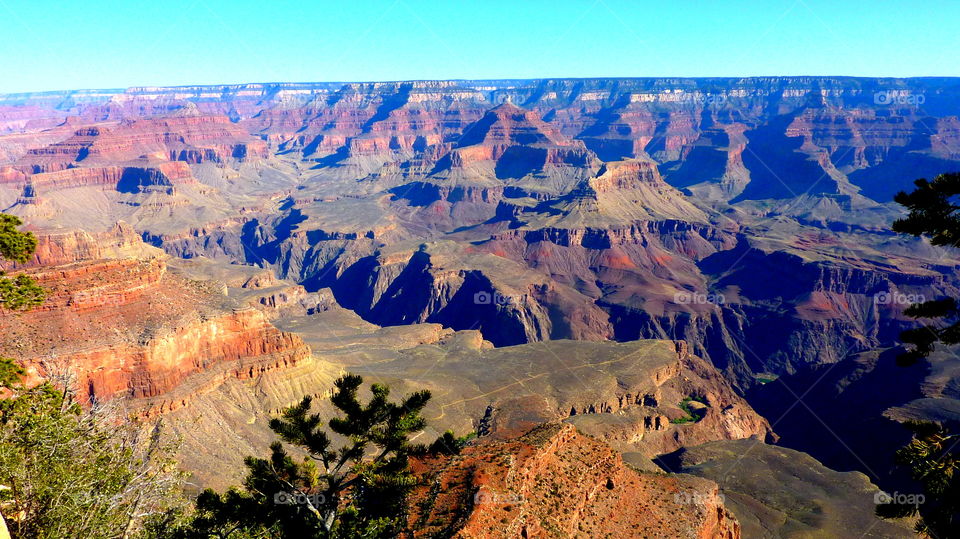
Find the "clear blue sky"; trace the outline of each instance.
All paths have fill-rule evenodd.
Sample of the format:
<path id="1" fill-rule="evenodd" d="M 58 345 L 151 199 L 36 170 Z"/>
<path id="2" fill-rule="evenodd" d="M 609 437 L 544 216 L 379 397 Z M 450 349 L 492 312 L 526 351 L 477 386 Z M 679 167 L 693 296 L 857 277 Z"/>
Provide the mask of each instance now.
<path id="1" fill-rule="evenodd" d="M 281 81 L 353 81 L 448 78 L 503 78 L 648 76 L 846 75 L 885 76 L 960 75 L 960 1 L 759 0 L 755 1 L 640 0 L 353 0 L 341 2 L 268 0 L 167 0 L 148 2 L 100 0 L 76 1 L 0 0 L 0 92 L 162 85 Z"/>

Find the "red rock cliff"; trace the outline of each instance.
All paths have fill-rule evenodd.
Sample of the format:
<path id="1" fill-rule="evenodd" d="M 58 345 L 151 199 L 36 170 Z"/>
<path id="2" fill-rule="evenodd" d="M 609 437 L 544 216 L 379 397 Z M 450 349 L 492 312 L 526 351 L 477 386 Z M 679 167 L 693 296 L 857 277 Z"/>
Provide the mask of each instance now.
<path id="1" fill-rule="evenodd" d="M 126 397 L 143 400 L 148 414 L 182 406 L 191 396 L 190 391 L 206 389 L 226 376 L 246 378 L 267 370 L 293 365 L 310 356 L 310 349 L 298 336 L 275 329 L 260 310 L 235 306 L 214 283 L 193 281 L 167 271 L 165 263 L 159 258 L 146 260 L 130 258 L 119 259 L 73 260 L 122 252 L 125 234 L 122 228 L 99 239 L 85 233 L 41 236 L 35 262 L 68 262 L 64 264 L 27 269 L 48 292 L 44 305 L 24 313 L 0 312 L 0 351 L 26 364 L 34 380 L 68 374 L 81 400 Z"/>
<path id="2" fill-rule="evenodd" d="M 120 222 L 110 230 L 99 233 L 91 233 L 79 230 L 74 230 L 63 232 L 41 232 L 37 234 L 38 246 L 31 261 L 23 266 L 27 267 L 49 267 L 81 261 L 114 258 L 133 257 L 144 259 L 159 257 L 164 254 L 161 250 L 145 244 L 135 230 L 125 223 Z"/>

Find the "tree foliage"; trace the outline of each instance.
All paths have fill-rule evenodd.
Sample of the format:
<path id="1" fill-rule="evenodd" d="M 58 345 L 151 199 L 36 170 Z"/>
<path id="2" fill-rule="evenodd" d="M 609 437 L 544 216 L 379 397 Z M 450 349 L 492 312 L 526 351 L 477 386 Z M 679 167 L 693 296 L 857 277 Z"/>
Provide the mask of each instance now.
<path id="1" fill-rule="evenodd" d="M 12 277 L 4 277 L 0 271 L 0 306 L 4 307 L 11 310 L 18 310 L 33 307 L 41 304 L 45 296 L 43 288 L 38 285 L 34 279 L 29 276 L 22 274 Z"/>
<path id="2" fill-rule="evenodd" d="M 167 525 L 163 538 L 236 538 L 273 537 L 292 538 L 393 537 L 403 528 L 405 497 L 418 480 L 408 466 L 410 456 L 427 453 L 455 454 L 466 442 L 467 438 L 457 438 L 448 432 L 427 447 L 411 443 L 411 437 L 426 426 L 421 413 L 431 396 L 427 391 L 416 392 L 394 403 L 389 400 L 390 390 L 386 385 L 371 384 L 369 401 L 363 404 L 357 396 L 363 380 L 360 376 L 347 375 L 337 379 L 331 401 L 340 414 L 324 424 L 319 414 L 311 413 L 312 400 L 309 396 L 269 423 L 281 440 L 273 444 L 269 458 L 246 457 L 248 474 L 242 489 L 231 489 L 222 493 L 206 490 L 198 497 L 194 514 L 179 526 Z M 306 456 L 297 460 L 288 450 L 285 443 Z"/>
<path id="3" fill-rule="evenodd" d="M 960 480 L 958 474 L 957 434 L 951 435 L 946 427 L 931 422 L 909 422 L 905 425 L 913 431 L 913 440 L 896 452 L 896 460 L 900 465 L 908 467 L 913 478 L 918 481 L 924 491 L 924 500 L 894 501 L 877 506 L 877 514 L 886 518 L 919 516 L 916 532 L 933 537 L 949 537 L 960 524 Z M 914 192 L 899 192 L 893 199 L 908 209 L 908 216 L 893 222 L 893 231 L 928 238 L 932 245 L 960 248 L 960 198 L 960 173 L 939 174 L 932 182 L 925 179 L 916 179 Z M 919 327 L 902 332 L 901 339 L 911 347 L 898 357 L 898 364 L 905 366 L 912 365 L 928 357 L 934 351 L 936 342 L 951 345 L 960 343 L 960 311 L 956 298 L 940 298 L 910 306 L 904 313 L 914 318 L 930 321 Z"/>
<path id="4" fill-rule="evenodd" d="M 22 232 L 16 229 L 23 224 L 18 217 L 4 214 L 0 214 L 0 257 L 22 263 L 28 261 L 36 249 L 37 241 L 32 232 Z"/>
<path id="5" fill-rule="evenodd" d="M 960 526 L 960 451 L 958 434 L 952 434 L 943 426 L 928 422 L 909 422 L 905 425 L 913 431 L 913 439 L 896 453 L 897 464 L 908 467 L 912 476 L 923 487 L 924 498 L 905 501 L 893 500 L 877 506 L 877 515 L 886 518 L 897 518 L 919 516 L 916 527 L 918 533 L 932 537 L 950 537 Z"/>
<path id="6" fill-rule="evenodd" d="M 0 402 L 0 507 L 13 538 L 113 538 L 128 537 L 137 530 L 143 518 L 149 514 L 166 511 L 173 501 L 180 480 L 169 457 L 170 448 L 160 442 L 159 429 L 148 433 L 125 420 L 114 407 L 105 406 L 90 410 L 84 409 L 71 399 L 70 395 L 48 383 L 25 389 L 17 384 L 4 387 L 12 395 Z"/>
<path id="7" fill-rule="evenodd" d="M 0 259 L 23 263 L 29 260 L 37 246 L 37 241 L 32 232 L 22 232 L 16 228 L 23 224 L 20 219 L 12 215 L 0 214 Z M 28 308 L 38 305 L 43 301 L 44 295 L 43 289 L 29 276 L 22 274 L 8 278 L 0 265 L 0 307 L 13 310 Z"/>
<path id="8" fill-rule="evenodd" d="M 932 245 L 952 247 L 960 247 L 960 216 L 957 212 L 960 208 L 957 204 L 960 193 L 960 173 L 939 174 L 932 182 L 925 179 L 915 180 L 915 191 L 898 193 L 893 199 L 910 210 L 908 216 L 893 222 L 893 231 L 929 238 Z M 898 357 L 898 363 L 904 366 L 912 365 L 927 357 L 933 352 L 935 343 L 939 342 L 949 345 L 960 343 L 960 311 L 954 298 L 940 298 L 911 306 L 904 313 L 914 318 L 934 321 L 901 333 L 901 339 L 912 347 Z"/>

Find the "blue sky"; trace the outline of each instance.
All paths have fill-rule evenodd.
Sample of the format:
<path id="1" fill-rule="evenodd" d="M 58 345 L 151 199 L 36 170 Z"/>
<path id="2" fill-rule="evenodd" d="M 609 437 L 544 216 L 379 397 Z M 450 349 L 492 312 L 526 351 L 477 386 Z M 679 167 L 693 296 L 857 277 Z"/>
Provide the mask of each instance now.
<path id="1" fill-rule="evenodd" d="M 88 1 L 0 0 L 0 92 L 166 85 L 283 81 L 355 81 L 449 78 L 509 78 L 635 76 L 860 75 L 865 76 L 960 75 L 960 2 L 928 0 L 871 2 L 804 0 L 729 1 L 547 0 L 396 0 L 339 2 L 268 0 L 258 2 L 239 0 Z"/>

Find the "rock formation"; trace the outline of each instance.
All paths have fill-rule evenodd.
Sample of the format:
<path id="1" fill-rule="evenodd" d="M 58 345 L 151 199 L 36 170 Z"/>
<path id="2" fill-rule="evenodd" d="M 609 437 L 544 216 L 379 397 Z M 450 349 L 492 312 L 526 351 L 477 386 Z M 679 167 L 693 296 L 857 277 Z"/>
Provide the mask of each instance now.
<path id="1" fill-rule="evenodd" d="M 408 522 L 415 537 L 447 536 L 460 538 L 591 537 L 683 537 L 735 539 L 740 537 L 740 525 L 723 503 L 716 483 L 688 476 L 667 476 L 638 472 L 625 465 L 619 454 L 603 444 L 579 433 L 569 425 L 549 424 L 535 429 L 515 440 L 479 443 L 466 448 L 459 456 L 419 464 L 429 481 L 415 492 L 408 504 L 410 511 Z"/>
<path id="2" fill-rule="evenodd" d="M 67 377 L 82 403 L 125 397 L 145 402 L 134 406 L 145 408 L 146 415 L 180 406 L 192 395 L 181 391 L 175 400 L 170 398 L 171 391 L 185 384 L 196 386 L 218 376 L 253 377 L 264 371 L 294 365 L 310 357 L 310 350 L 298 336 L 276 330 L 260 310 L 232 305 L 212 283 L 193 281 L 169 272 L 163 258 L 106 258 L 124 254 L 149 252 L 151 248 L 133 243 L 120 226 L 114 234 L 94 238 L 84 232 L 41 237 L 34 263 L 37 267 L 25 270 L 47 291 L 45 303 L 26 313 L 0 312 L 0 349 L 26 366 L 32 379 Z"/>

